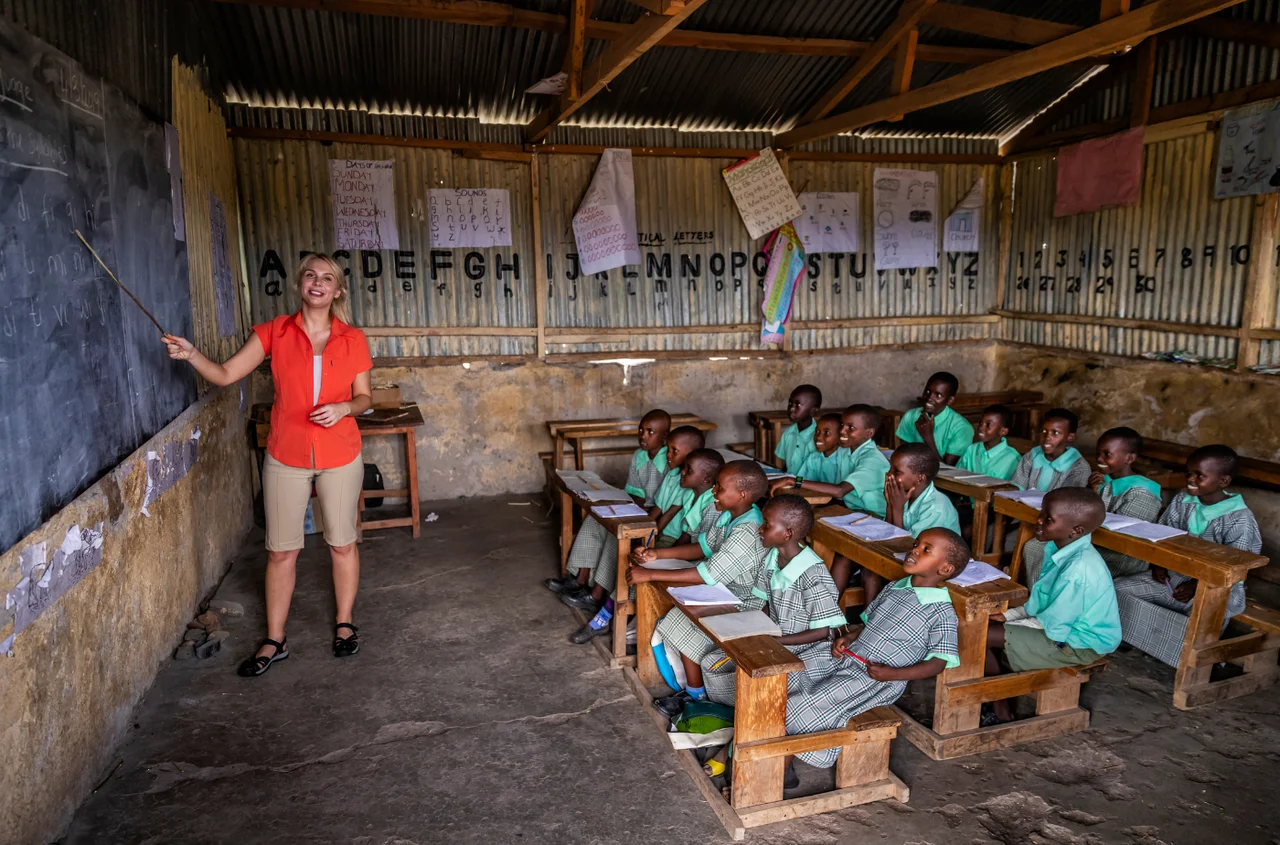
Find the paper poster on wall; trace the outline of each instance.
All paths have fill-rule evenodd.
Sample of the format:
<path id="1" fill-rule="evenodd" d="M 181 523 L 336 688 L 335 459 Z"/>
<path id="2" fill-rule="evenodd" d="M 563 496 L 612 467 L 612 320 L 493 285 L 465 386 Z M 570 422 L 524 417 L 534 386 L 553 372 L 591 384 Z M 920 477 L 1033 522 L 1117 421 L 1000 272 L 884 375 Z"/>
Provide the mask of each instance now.
<path id="1" fill-rule="evenodd" d="M 636 220 L 635 191 L 631 149 L 604 149 L 587 192 L 572 221 L 581 272 L 588 275 L 631 264 L 640 264 L 641 258 Z"/>
<path id="2" fill-rule="evenodd" d="M 855 253 L 860 251 L 860 231 L 859 194 L 855 192 L 803 192 L 798 195 L 801 213 L 792 223 L 807 253 Z"/>
<path id="3" fill-rule="evenodd" d="M 432 248 L 512 246 L 509 191 L 505 189 L 454 189 L 429 189 L 428 194 L 428 209 Z"/>
<path id="4" fill-rule="evenodd" d="M 1058 155 L 1054 217 L 1061 217 L 1096 211 L 1106 208 L 1130 206 L 1137 202 L 1140 197 L 1144 128 L 1137 127 L 1125 132 L 1061 148 Z"/>
<path id="5" fill-rule="evenodd" d="M 766 245 L 769 260 L 764 279 L 761 343 L 778 344 L 783 342 L 785 335 L 785 325 L 789 318 L 796 284 L 806 268 L 805 251 L 792 224 L 782 224 Z"/>
<path id="6" fill-rule="evenodd" d="M 330 161 L 331 186 L 334 220 L 335 249 L 399 249 L 398 230 L 396 224 L 394 197 L 393 162 L 335 159 Z"/>
<path id="7" fill-rule="evenodd" d="M 1225 111 L 1222 120 L 1215 197 L 1221 199 L 1230 197 L 1275 192 L 1280 186 L 1280 100 L 1272 100 L 1244 108 Z"/>
<path id="8" fill-rule="evenodd" d="M 218 330 L 221 337 L 228 337 L 235 334 L 235 294 L 230 261 L 225 206 L 212 190 L 209 194 L 213 283 L 215 295 Z"/>
<path id="9" fill-rule="evenodd" d="M 874 195 L 875 229 L 874 259 L 876 269 L 903 269 L 938 266 L 937 205 L 937 176 L 936 172 L 877 168 L 874 174 Z"/>
<path id="10" fill-rule="evenodd" d="M 13 618 L 13 637 L 20 633 L 99 564 L 103 555 L 103 523 L 99 522 L 92 529 L 74 525 L 68 530 L 59 549 L 53 550 L 51 560 L 48 540 L 21 549 L 18 558 L 20 580 L 5 597 L 5 609 Z M 12 648 L 12 636 L 2 646 L 6 651 Z"/>
<path id="11" fill-rule="evenodd" d="M 772 149 L 764 148 L 756 155 L 738 162 L 722 171 L 727 185 L 752 239 L 759 238 L 801 215 L 800 205 Z"/>
<path id="12" fill-rule="evenodd" d="M 974 185 L 945 221 L 943 237 L 943 252 L 980 252 L 981 211 L 984 193 L 984 179 L 980 176 Z"/>

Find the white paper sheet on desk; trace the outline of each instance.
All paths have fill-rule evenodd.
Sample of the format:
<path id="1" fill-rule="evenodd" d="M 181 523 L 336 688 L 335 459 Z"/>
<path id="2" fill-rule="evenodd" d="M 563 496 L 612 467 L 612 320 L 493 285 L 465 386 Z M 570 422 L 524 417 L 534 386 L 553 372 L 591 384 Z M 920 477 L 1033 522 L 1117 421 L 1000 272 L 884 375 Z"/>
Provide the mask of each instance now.
<path id="1" fill-rule="evenodd" d="M 721 584 L 711 585 L 706 584 L 682 587 L 668 587 L 668 592 L 677 603 L 686 606 L 701 606 L 732 605 L 741 602 L 734 594 Z"/>
<path id="2" fill-rule="evenodd" d="M 911 536 L 908 532 L 876 517 L 858 513 L 835 517 L 825 517 L 821 520 L 864 540 L 871 541 L 884 541 Z"/>
<path id="3" fill-rule="evenodd" d="M 1022 502 L 1033 508 L 1040 509 L 1046 492 L 1037 489 L 1027 490 L 1003 491 L 996 493 L 996 495 Z"/>
<path id="4" fill-rule="evenodd" d="M 958 586 L 970 586 L 1002 579 L 1009 577 L 999 569 L 984 562 L 974 560 L 970 560 L 964 571 L 946 582 Z"/>
<path id="5" fill-rule="evenodd" d="M 591 507 L 592 513 L 601 518 L 620 518 L 643 517 L 648 516 L 648 512 L 631 502 L 625 504 L 613 505 L 601 505 Z"/>
<path id="6" fill-rule="evenodd" d="M 579 492 L 579 495 L 591 502 L 622 502 L 629 501 L 631 497 L 624 491 L 616 488 L 608 487 L 597 489 L 590 489 Z"/>
<path id="7" fill-rule="evenodd" d="M 1116 530 L 1119 533 L 1150 541 L 1155 542 L 1186 534 L 1188 531 L 1148 522 L 1139 522 Z"/>
<path id="8" fill-rule="evenodd" d="M 956 468 L 948 468 L 939 471 L 938 476 L 947 479 L 981 487 L 996 486 L 1008 482 L 997 478 Z"/>
<path id="9" fill-rule="evenodd" d="M 645 569 L 663 571 L 676 571 L 695 568 L 698 564 L 698 561 L 689 561 L 677 559 L 660 559 L 643 564 Z"/>
<path id="10" fill-rule="evenodd" d="M 780 627 L 767 615 L 758 609 L 706 617 L 700 620 L 703 626 L 721 641 L 737 639 L 753 636 L 765 635 L 777 637 L 783 635 Z"/>
<path id="11" fill-rule="evenodd" d="M 1143 521 L 1135 518 L 1119 514 L 1108 513 L 1104 519 L 1103 528 L 1114 531 L 1134 525 Z"/>

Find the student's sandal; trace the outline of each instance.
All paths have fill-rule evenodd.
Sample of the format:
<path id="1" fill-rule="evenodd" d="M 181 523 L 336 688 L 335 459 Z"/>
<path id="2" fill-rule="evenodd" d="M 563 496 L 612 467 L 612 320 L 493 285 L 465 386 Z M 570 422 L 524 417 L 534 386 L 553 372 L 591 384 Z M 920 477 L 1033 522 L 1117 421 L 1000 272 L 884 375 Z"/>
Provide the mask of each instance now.
<path id="1" fill-rule="evenodd" d="M 338 623 L 335 627 L 335 638 L 333 644 L 333 653 L 335 657 L 343 657 L 355 655 L 359 651 L 358 628 L 351 623 Z M 349 637 L 343 638 L 338 634 L 344 627 L 352 632 Z"/>
<path id="2" fill-rule="evenodd" d="M 289 653 L 287 649 L 287 637 L 283 637 L 279 642 L 269 638 L 265 638 L 259 643 L 258 650 L 267 645 L 273 646 L 275 650 L 272 656 L 262 656 L 252 655 L 241 662 L 237 670 L 237 674 L 243 677 L 255 677 L 264 674 L 275 662 L 289 658 Z"/>

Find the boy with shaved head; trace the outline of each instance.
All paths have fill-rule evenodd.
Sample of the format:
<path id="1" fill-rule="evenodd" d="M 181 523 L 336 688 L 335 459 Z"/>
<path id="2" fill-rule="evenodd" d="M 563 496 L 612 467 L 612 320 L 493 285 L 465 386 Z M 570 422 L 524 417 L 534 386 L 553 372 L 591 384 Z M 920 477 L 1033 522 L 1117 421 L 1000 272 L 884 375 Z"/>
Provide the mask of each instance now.
<path id="1" fill-rule="evenodd" d="M 1121 642 L 1121 622 L 1109 568 L 1092 544 L 1090 535 L 1101 526 L 1107 513 L 1100 497 L 1088 488 L 1063 487 L 1046 493 L 1034 535 L 1045 545 L 1043 567 L 1025 605 L 992 616 L 988 631 L 987 675 L 1002 674 L 996 650 L 1002 649 L 1013 672 L 1089 664 L 1116 649 Z M 986 719 L 987 724 L 1011 721 L 1012 715 L 1009 700 L 992 702 L 995 717 Z"/>
<path id="2" fill-rule="evenodd" d="M 822 393 L 816 386 L 803 384 L 793 389 L 788 401 L 788 416 L 792 424 L 785 428 L 775 448 L 774 457 L 778 466 L 788 472 L 795 474 L 815 448 L 814 439 L 815 429 L 814 414 L 822 405 Z"/>

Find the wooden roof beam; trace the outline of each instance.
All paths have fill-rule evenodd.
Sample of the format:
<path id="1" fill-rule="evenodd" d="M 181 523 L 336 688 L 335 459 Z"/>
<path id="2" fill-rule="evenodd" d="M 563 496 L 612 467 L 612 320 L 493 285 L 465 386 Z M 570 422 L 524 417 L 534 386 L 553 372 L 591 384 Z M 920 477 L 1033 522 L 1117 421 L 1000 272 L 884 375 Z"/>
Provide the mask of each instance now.
<path id="1" fill-rule="evenodd" d="M 973 6 L 966 6 L 948 2 L 938 2 L 924 14 L 922 22 L 940 28 L 1010 42 L 1031 45 L 1038 45 L 1052 41 L 1080 30 L 1078 26 L 989 10 Z"/>
<path id="2" fill-rule="evenodd" d="M 813 105 L 801 118 L 801 124 L 810 123 L 826 116 L 838 106 L 894 49 L 900 40 L 912 30 L 936 0 L 905 0 L 896 17 L 858 59 L 852 68 Z"/>
<path id="3" fill-rule="evenodd" d="M 890 85 L 891 94 L 903 94 L 910 90 L 918 46 L 918 32 L 917 28 L 912 28 L 898 43 L 895 52 L 893 75 Z M 892 120 L 896 121 L 901 120 L 904 115 L 897 115 Z"/>
<path id="4" fill-rule="evenodd" d="M 1155 0 L 1132 11 L 1056 40 L 972 69 L 924 87 L 781 133 L 774 142 L 779 147 L 791 147 L 852 130 L 904 114 L 949 102 L 1055 68 L 1125 49 L 1156 33 L 1177 27 L 1237 4 L 1240 0 Z"/>
<path id="5" fill-rule="evenodd" d="M 687 0 L 680 10 L 668 15 L 647 14 L 631 25 L 626 36 L 615 42 L 590 66 L 583 71 L 581 89 L 577 96 L 561 95 L 554 104 L 542 112 L 526 129 L 526 140 L 530 143 L 538 143 L 544 140 L 557 125 L 572 115 L 665 36 L 703 5 L 708 0 Z"/>
<path id="6" fill-rule="evenodd" d="M 569 35 L 562 67 L 567 76 L 565 90 L 571 99 L 580 96 L 585 46 L 586 23 L 592 12 L 595 0 L 573 0 L 569 17 Z"/>
<path id="7" fill-rule="evenodd" d="M 1230 41 L 1272 48 L 1280 47 L 1280 26 L 1270 23 L 1219 17 L 1206 17 L 1181 29 L 1180 33 L 1194 34 L 1218 40 Z"/>
<path id="8" fill-rule="evenodd" d="M 1131 60 L 1116 61 L 1069 91 L 1025 125 L 1018 133 L 1001 147 L 1000 155 L 1011 155 L 1022 151 L 1033 143 L 1051 127 L 1072 111 L 1110 87 L 1131 65 Z"/>
<path id="9" fill-rule="evenodd" d="M 650 12 L 660 15 L 670 15 L 682 10 L 685 4 L 685 0 L 628 0 L 633 4 L 641 7 Z"/>

